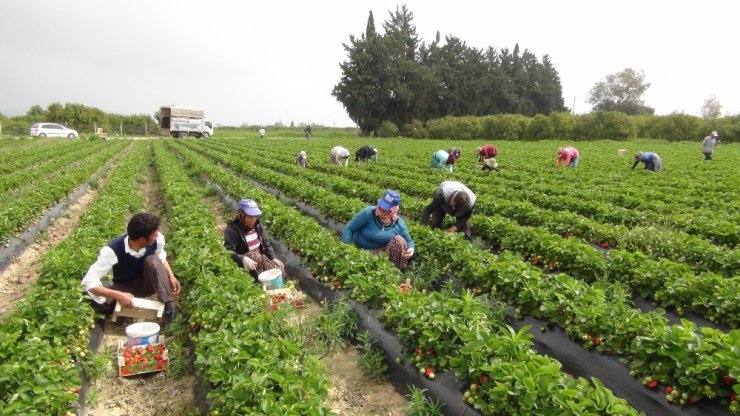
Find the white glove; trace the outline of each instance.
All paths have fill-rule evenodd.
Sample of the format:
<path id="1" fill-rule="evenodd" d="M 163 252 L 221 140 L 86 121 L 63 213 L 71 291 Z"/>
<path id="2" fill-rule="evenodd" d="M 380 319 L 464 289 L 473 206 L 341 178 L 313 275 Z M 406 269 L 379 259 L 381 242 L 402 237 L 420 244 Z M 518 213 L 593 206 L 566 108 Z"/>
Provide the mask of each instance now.
<path id="1" fill-rule="evenodd" d="M 414 248 L 409 248 L 403 253 L 402 257 L 406 259 L 408 259 L 412 257 L 414 253 Z"/>
<path id="2" fill-rule="evenodd" d="M 257 265 L 255 261 L 250 258 L 246 256 L 244 256 L 242 260 L 243 267 L 248 270 L 255 270 Z"/>

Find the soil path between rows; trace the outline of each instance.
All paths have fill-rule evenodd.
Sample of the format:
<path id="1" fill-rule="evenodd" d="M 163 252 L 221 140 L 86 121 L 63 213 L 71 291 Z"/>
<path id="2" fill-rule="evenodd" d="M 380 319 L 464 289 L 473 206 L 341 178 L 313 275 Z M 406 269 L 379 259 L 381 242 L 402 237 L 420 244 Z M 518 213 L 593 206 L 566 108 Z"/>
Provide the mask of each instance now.
<path id="1" fill-rule="evenodd" d="M 88 401 L 86 414 L 90 416 L 164 415 L 195 414 L 194 393 L 195 379 L 194 375 L 186 375 L 176 380 L 165 371 L 126 377 L 119 376 L 116 364 L 117 347 L 119 342 L 125 343 L 127 339 L 125 332 L 126 326 L 138 321 L 131 318 L 119 317 L 116 323 L 106 318 L 103 330 L 104 338 L 99 353 L 107 355 L 110 359 L 105 375 L 93 381 L 90 398 Z M 167 238 L 168 224 L 166 218 L 163 218 L 164 206 L 154 172 L 154 168 L 149 168 L 143 188 L 143 195 L 146 199 L 146 211 L 159 216 L 162 221 L 161 231 Z"/>
<path id="2" fill-rule="evenodd" d="M 10 312 L 16 303 L 25 297 L 27 289 L 35 283 L 41 271 L 41 259 L 48 251 L 70 235 L 77 226 L 82 214 L 95 199 L 99 189 L 105 186 L 108 177 L 99 179 L 97 187 L 90 187 L 88 192 L 81 196 L 77 201 L 66 208 L 64 215 L 54 220 L 51 224 L 36 241 L 11 261 L 10 265 L 0 274 L 0 315 Z"/>

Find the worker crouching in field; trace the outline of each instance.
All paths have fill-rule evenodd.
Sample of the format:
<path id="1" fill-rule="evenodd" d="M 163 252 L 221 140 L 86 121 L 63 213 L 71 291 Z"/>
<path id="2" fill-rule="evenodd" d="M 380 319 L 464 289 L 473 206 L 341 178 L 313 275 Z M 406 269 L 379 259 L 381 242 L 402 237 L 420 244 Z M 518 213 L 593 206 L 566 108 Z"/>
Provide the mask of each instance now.
<path id="1" fill-rule="evenodd" d="M 498 167 L 498 163 L 496 159 L 497 155 L 497 148 L 494 146 L 489 144 L 484 146 L 476 148 L 476 153 L 478 157 L 478 161 L 484 163 L 481 167 L 482 170 L 492 170 L 499 171 Z"/>
<path id="2" fill-rule="evenodd" d="M 637 152 L 634 157 L 634 163 L 631 168 L 634 169 L 640 161 L 645 164 L 644 169 L 651 171 L 662 171 L 663 167 L 661 158 L 657 153 L 651 152 Z"/>
<path id="3" fill-rule="evenodd" d="M 259 274 L 264 271 L 277 268 L 284 271 L 284 264 L 277 259 L 271 246 L 264 236 L 264 230 L 260 221 L 261 211 L 256 202 L 250 199 L 243 199 L 237 205 L 237 210 L 235 218 L 229 222 L 224 232 L 224 247 L 232 252 L 231 257 L 240 267 L 244 267 L 256 281 Z"/>
<path id="4" fill-rule="evenodd" d="M 378 160 L 378 152 L 377 148 L 369 145 L 364 145 L 357 150 L 355 154 L 355 162 L 362 162 L 366 163 L 370 161 L 371 156 L 377 164 Z"/>
<path id="5" fill-rule="evenodd" d="M 556 164 L 556 168 L 559 168 L 562 161 L 564 167 L 565 166 L 573 168 L 577 167 L 579 160 L 580 156 L 579 152 L 576 148 L 572 147 L 558 147 L 558 158 Z"/>
<path id="6" fill-rule="evenodd" d="M 399 193 L 389 189 L 378 201 L 377 206 L 370 206 L 357 213 L 343 230 L 342 239 L 344 243 L 354 242 L 358 247 L 369 250 L 374 254 L 385 252 L 395 267 L 402 271 L 406 269 L 409 260 L 414 254 L 415 246 L 404 221 L 398 215 L 401 199 Z"/>
<path id="7" fill-rule="evenodd" d="M 181 287 L 168 264 L 164 237 L 159 231 L 160 221 L 155 215 L 148 213 L 137 213 L 129 220 L 126 233 L 112 240 L 105 246 L 100 249 L 98 257 L 81 281 L 82 286 L 92 297 L 91 305 L 96 312 L 106 314 L 113 313 L 116 301 L 125 307 L 133 307 L 133 297 L 141 298 L 150 296 L 156 293 L 158 299 L 165 304 L 164 319 L 165 326 L 175 318 L 176 308 L 174 297 L 179 294 Z M 101 283 L 101 279 L 112 271 L 112 285 L 106 287 Z"/>
<path id="8" fill-rule="evenodd" d="M 431 168 L 445 169 L 452 173 L 453 167 L 456 162 L 459 158 L 461 154 L 461 148 L 452 148 L 447 151 L 441 150 L 436 151 L 432 156 L 430 164 Z"/>
<path id="9" fill-rule="evenodd" d="M 446 214 L 453 215 L 456 219 L 456 223 L 447 230 L 450 232 L 460 232 L 464 234 L 466 240 L 472 240 L 471 228 L 468 222 L 473 212 L 476 200 L 476 196 L 471 190 L 461 183 L 456 181 L 443 181 L 434 194 L 432 200 L 423 210 L 421 220 L 423 224 L 430 224 L 431 217 L 431 229 L 441 228 Z"/>
<path id="10" fill-rule="evenodd" d="M 348 162 L 350 154 L 348 150 L 341 146 L 336 146 L 330 150 L 330 155 L 329 162 L 335 165 L 348 166 Z"/>
<path id="11" fill-rule="evenodd" d="M 309 168 L 311 167 L 307 159 L 307 155 L 305 151 L 300 151 L 295 161 L 296 165 L 303 168 Z"/>

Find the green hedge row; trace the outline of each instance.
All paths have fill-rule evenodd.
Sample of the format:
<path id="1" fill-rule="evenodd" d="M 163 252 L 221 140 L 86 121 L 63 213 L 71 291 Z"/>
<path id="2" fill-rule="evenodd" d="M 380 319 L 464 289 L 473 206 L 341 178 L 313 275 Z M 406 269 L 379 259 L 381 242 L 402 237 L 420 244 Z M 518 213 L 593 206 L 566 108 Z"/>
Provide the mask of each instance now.
<path id="1" fill-rule="evenodd" d="M 538 115 L 531 117 L 515 114 L 501 114 L 478 117 L 470 116 L 435 119 L 424 122 L 415 120 L 408 124 L 398 126 L 388 121 L 384 122 L 378 130 L 378 135 L 382 137 L 401 136 L 415 138 L 454 139 L 527 140 L 549 140 L 553 139 L 582 141 L 607 139 L 616 140 L 627 140 L 637 138 L 652 138 L 673 141 L 699 141 L 714 130 L 719 131 L 722 142 L 737 142 L 740 138 L 740 115 L 726 117 L 714 120 L 706 120 L 695 116 L 683 114 L 674 114 L 663 116 L 646 115 L 632 116 L 619 112 L 596 112 L 582 115 L 573 115 L 569 113 L 553 113 L 548 116 Z"/>

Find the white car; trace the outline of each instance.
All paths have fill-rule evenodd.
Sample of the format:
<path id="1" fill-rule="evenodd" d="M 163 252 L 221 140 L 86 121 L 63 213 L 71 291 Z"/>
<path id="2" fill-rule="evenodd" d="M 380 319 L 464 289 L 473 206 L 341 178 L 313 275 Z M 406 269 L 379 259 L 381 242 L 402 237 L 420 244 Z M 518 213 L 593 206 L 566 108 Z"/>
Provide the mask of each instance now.
<path id="1" fill-rule="evenodd" d="M 54 123 L 35 123 L 30 129 L 30 136 L 47 137 L 62 137 L 75 138 L 79 136 L 78 132 L 76 130 L 70 129 L 62 125 Z"/>

